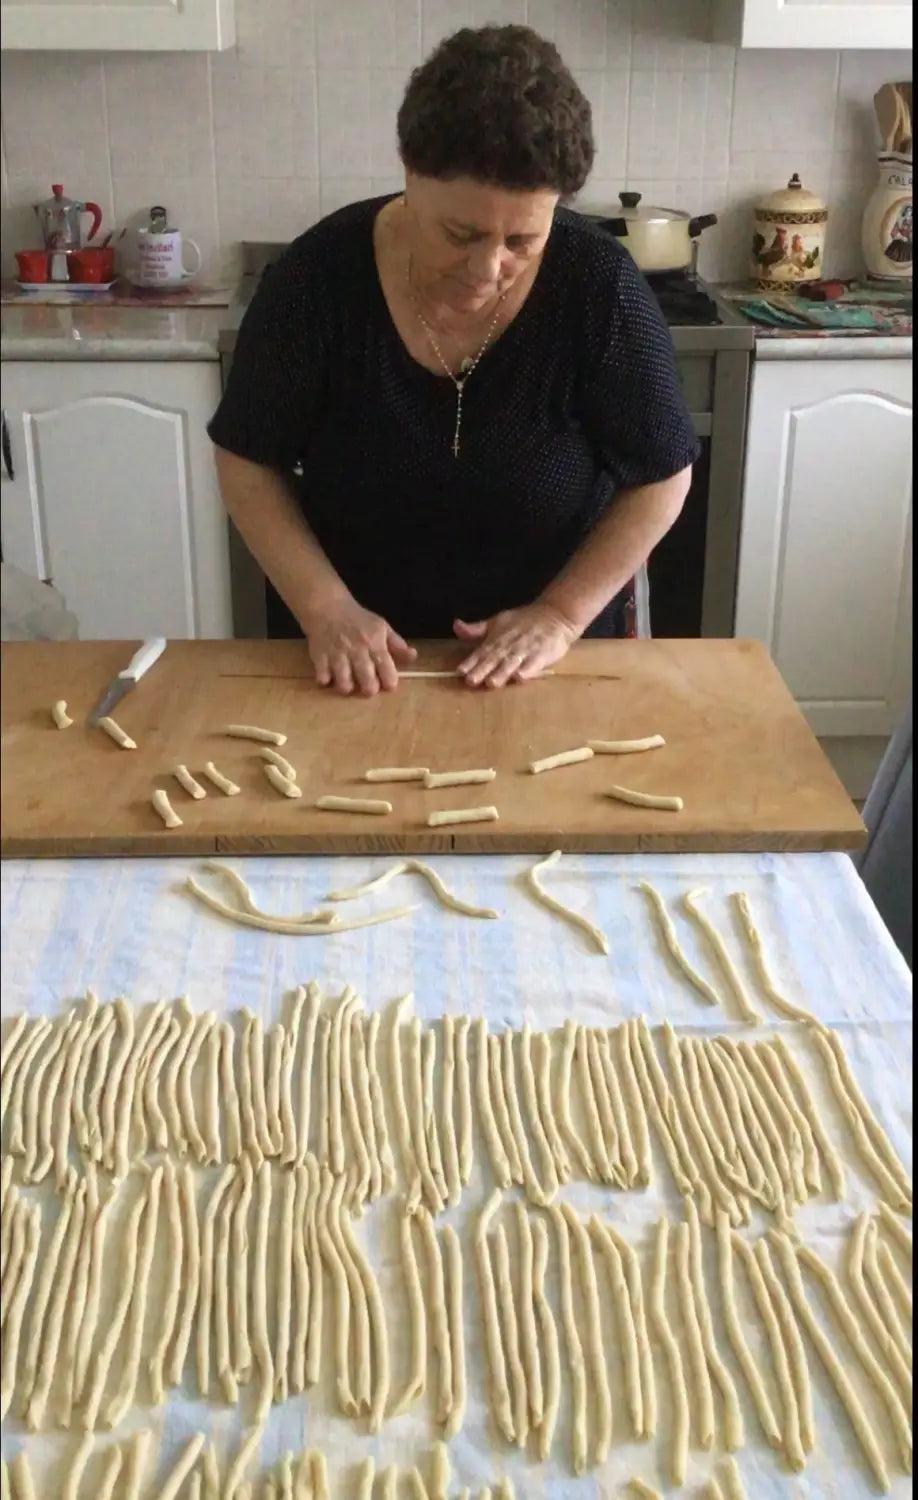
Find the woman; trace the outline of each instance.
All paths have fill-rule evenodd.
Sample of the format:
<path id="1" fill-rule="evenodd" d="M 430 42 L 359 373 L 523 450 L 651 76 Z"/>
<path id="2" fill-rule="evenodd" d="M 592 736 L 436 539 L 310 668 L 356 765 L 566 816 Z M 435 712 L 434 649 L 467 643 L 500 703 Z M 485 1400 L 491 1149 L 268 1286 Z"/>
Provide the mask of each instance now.
<path id="1" fill-rule="evenodd" d="M 535 676 L 563 656 L 578 636 L 623 634 L 623 589 L 678 516 L 689 486 L 696 441 L 680 393 L 671 342 L 653 299 L 626 250 L 559 203 L 582 189 L 594 158 L 590 108 L 554 47 L 523 26 L 457 31 L 412 75 L 398 117 L 398 142 L 406 177 L 404 194 L 350 205 L 319 222 L 292 244 L 263 280 L 242 323 L 227 391 L 210 426 L 224 502 L 235 524 L 307 639 L 319 682 L 345 692 L 391 689 L 414 654 L 409 639 L 457 636 L 470 647 L 460 669 L 468 685 L 496 687 Z"/>

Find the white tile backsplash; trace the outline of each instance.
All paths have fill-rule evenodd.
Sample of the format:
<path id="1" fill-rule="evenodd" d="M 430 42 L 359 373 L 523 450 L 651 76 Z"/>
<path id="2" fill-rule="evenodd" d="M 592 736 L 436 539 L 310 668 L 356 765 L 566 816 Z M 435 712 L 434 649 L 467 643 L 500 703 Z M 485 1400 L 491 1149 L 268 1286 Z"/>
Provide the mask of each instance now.
<path id="1" fill-rule="evenodd" d="M 341 204 L 400 185 L 394 119 L 409 72 L 443 36 L 463 25 L 524 21 L 554 40 L 592 102 L 598 150 L 593 175 L 582 196 L 584 206 L 613 210 L 622 187 L 640 190 L 648 201 L 721 217 L 702 239 L 701 269 L 714 278 L 738 278 L 746 274 L 751 207 L 762 193 L 781 187 L 795 170 L 829 204 L 826 268 L 832 274 L 858 274 L 860 217 L 875 175 L 874 93 L 882 82 L 912 78 L 911 52 L 740 51 L 711 41 L 713 0 L 270 0 L 236 0 L 238 47 L 223 54 L 2 54 L 2 193 L 4 270 L 10 270 L 14 250 L 37 242 L 31 204 L 62 180 L 67 194 L 99 201 L 109 226 L 143 222 L 152 203 L 164 203 L 175 222 L 201 245 L 210 275 L 230 278 L 235 272 L 240 239 L 286 239 Z"/>

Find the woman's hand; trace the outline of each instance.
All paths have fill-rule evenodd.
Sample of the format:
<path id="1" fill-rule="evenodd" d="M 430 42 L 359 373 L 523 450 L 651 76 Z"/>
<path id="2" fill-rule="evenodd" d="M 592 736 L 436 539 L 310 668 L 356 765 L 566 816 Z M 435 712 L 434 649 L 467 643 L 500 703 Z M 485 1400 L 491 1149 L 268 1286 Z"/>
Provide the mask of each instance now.
<path id="1" fill-rule="evenodd" d="M 416 652 L 388 624 L 385 619 L 363 608 L 350 596 L 331 604 L 327 603 L 303 624 L 318 683 L 322 686 L 333 686 L 339 693 L 348 694 L 356 691 L 368 697 L 398 686 L 398 663 L 407 664 L 416 658 Z"/>
<path id="2" fill-rule="evenodd" d="M 534 678 L 564 656 L 581 632 L 555 608 L 541 601 L 519 608 L 503 611 L 486 621 L 471 623 L 454 621 L 454 632 L 460 640 L 479 643 L 459 666 L 458 671 L 469 686 L 499 688 L 510 682 Z"/>

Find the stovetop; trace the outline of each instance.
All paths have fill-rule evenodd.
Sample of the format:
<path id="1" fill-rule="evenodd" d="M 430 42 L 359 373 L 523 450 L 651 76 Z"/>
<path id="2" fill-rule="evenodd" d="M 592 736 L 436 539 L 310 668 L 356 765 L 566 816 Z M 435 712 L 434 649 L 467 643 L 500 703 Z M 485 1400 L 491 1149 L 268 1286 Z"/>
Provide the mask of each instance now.
<path id="1" fill-rule="evenodd" d="M 687 272 L 649 274 L 646 279 L 658 301 L 677 351 L 715 352 L 719 350 L 753 350 L 755 342 L 755 329 L 742 315 L 720 298 L 716 290 L 695 274 Z M 263 272 L 287 248 L 283 243 L 261 242 L 244 242 L 242 246 L 244 274 L 238 286 L 232 307 L 231 326 L 220 343 L 230 353 L 235 340 L 235 330 Z"/>

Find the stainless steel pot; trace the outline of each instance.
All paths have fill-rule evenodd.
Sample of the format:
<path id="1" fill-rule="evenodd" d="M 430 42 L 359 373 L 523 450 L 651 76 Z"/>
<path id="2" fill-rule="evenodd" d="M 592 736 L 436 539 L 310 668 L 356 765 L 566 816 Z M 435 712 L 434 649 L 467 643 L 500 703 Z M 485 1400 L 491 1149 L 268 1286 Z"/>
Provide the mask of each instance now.
<path id="1" fill-rule="evenodd" d="M 694 270 L 697 253 L 697 241 L 703 230 L 717 224 L 717 215 L 711 214 L 696 216 L 677 210 L 642 204 L 640 192 L 623 192 L 619 194 L 621 210 L 617 216 L 605 217 L 593 213 L 586 216 L 624 243 L 642 272 L 653 273 Z"/>

